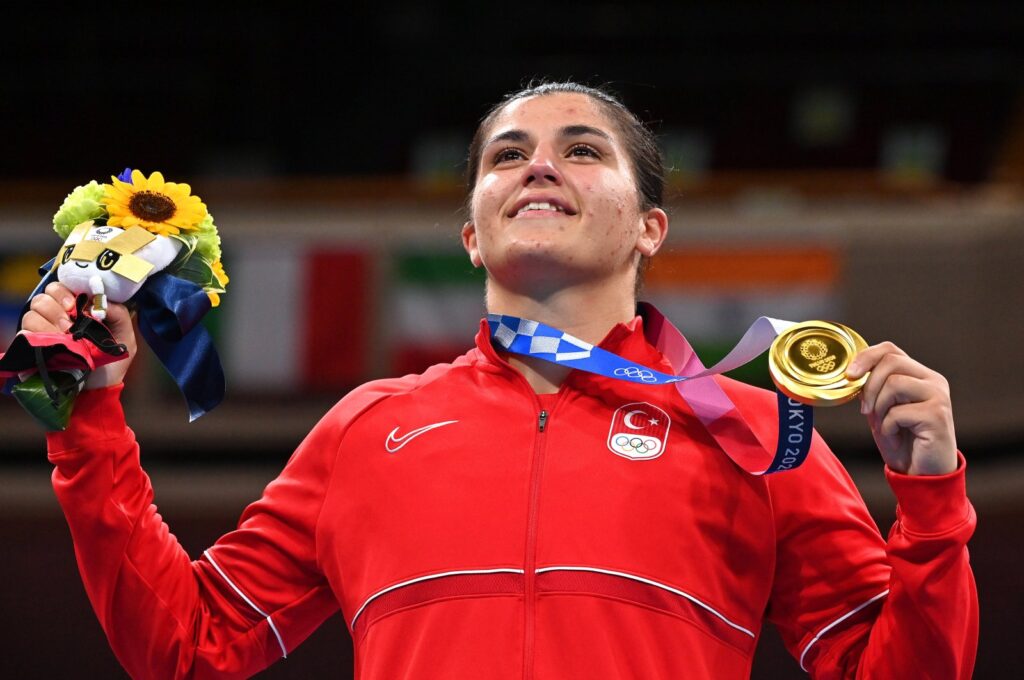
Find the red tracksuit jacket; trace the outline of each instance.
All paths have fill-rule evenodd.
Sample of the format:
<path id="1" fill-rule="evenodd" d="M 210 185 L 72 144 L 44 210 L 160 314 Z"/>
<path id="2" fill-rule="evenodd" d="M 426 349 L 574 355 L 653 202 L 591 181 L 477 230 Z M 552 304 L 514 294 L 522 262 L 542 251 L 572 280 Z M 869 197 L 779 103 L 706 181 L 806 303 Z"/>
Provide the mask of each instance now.
<path id="1" fill-rule="evenodd" d="M 69 430 L 48 435 L 55 490 L 68 520 L 86 590 L 117 657 L 135 678 L 246 677 L 282 658 L 340 606 L 353 637 L 357 678 L 364 680 L 429 679 L 747 678 L 763 620 L 774 622 L 794 657 L 816 678 L 968 678 L 977 645 L 977 599 L 965 545 L 977 521 L 965 494 L 963 458 L 957 471 L 941 477 L 911 477 L 885 472 L 899 503 L 898 521 L 883 541 L 845 470 L 816 434 L 808 461 L 797 470 L 759 478 L 741 471 L 714 443 L 672 386 L 646 387 L 573 371 L 557 394 L 536 396 L 522 376 L 494 352 L 482 323 L 475 350 L 419 375 L 369 383 L 347 395 L 314 428 L 261 499 L 247 508 L 237 528 L 192 562 L 158 516 L 133 434 L 125 425 L 116 387 L 81 394 Z M 722 378 L 727 394 L 770 441 L 777 426 L 774 394 Z M 601 346 L 643 364 L 670 371 L 668 364 L 644 339 L 640 318 L 612 330 Z"/>

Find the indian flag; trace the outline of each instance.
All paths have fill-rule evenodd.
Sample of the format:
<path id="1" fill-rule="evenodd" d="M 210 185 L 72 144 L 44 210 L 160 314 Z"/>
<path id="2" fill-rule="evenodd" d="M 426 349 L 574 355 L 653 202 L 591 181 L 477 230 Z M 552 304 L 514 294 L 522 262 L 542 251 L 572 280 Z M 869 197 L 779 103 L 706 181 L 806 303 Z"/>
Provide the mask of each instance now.
<path id="1" fill-rule="evenodd" d="M 652 261 L 641 297 L 653 303 L 683 332 L 705 364 L 709 366 L 719 360 L 732 348 L 752 322 L 761 315 L 797 322 L 812 319 L 838 320 L 839 310 L 837 291 L 841 258 L 834 249 L 826 247 L 764 246 L 748 247 L 687 247 L 658 254 Z M 730 373 L 732 377 L 763 386 L 771 386 L 765 354 L 760 359 Z"/>

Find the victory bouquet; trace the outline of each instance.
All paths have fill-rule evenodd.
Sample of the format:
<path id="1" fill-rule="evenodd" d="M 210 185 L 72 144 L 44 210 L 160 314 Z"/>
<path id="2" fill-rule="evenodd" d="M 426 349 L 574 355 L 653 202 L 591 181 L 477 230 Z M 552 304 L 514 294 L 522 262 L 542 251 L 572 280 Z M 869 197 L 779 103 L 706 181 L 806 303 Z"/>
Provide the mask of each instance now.
<path id="1" fill-rule="evenodd" d="M 188 184 L 167 182 L 159 171 L 147 177 L 138 170 L 126 169 L 107 185 L 92 181 L 71 191 L 53 218 L 54 230 L 64 241 L 55 258 L 40 268 L 42 279 L 30 298 L 42 292 L 52 281 L 60 281 L 77 296 L 71 326 L 66 333 L 19 332 L 0 359 L 0 379 L 6 378 L 3 391 L 12 394 L 25 409 L 50 430 L 65 429 L 75 399 L 91 370 L 127 358 L 127 349 L 116 341 L 104 324 L 107 301 L 125 304 L 137 316 L 140 333 L 184 393 L 192 421 L 214 407 L 224 398 L 224 375 L 212 340 L 200 321 L 211 308 L 217 306 L 229 280 L 221 262 L 220 239 L 211 214 Z"/>

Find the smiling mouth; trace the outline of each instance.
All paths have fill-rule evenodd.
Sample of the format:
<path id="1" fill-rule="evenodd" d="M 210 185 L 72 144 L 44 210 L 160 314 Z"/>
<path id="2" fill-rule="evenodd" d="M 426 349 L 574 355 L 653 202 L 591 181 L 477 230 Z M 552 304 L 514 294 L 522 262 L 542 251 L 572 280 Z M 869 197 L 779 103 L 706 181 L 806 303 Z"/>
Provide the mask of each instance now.
<path id="1" fill-rule="evenodd" d="M 575 215 L 575 212 L 558 204 L 542 201 L 537 202 L 532 202 L 528 203 L 509 215 L 511 217 L 515 217 L 528 216 L 532 214 L 539 216 L 547 215 L 552 213 L 556 214 Z"/>

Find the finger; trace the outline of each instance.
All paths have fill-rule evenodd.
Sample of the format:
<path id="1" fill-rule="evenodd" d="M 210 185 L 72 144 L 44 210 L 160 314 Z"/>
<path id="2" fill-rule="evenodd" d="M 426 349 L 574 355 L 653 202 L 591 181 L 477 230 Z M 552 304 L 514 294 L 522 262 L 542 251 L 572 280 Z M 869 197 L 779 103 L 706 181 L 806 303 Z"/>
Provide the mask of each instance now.
<path id="1" fill-rule="evenodd" d="M 44 294 L 34 296 L 30 302 L 30 310 L 35 312 L 55 327 L 60 329 L 62 333 L 72 326 L 67 311 L 53 297 Z"/>
<path id="2" fill-rule="evenodd" d="M 929 401 L 895 405 L 889 409 L 885 417 L 878 424 L 878 431 L 885 436 L 891 437 L 903 430 L 910 432 L 913 436 L 924 441 L 931 441 L 943 438 L 954 438 L 953 431 L 952 414 L 950 408 Z"/>
<path id="3" fill-rule="evenodd" d="M 52 322 L 37 312 L 33 311 L 29 311 L 23 316 L 21 326 L 22 330 L 34 332 L 47 332 L 51 333 L 58 332 L 64 332 Z"/>
<path id="4" fill-rule="evenodd" d="M 75 303 L 75 294 L 63 284 L 55 281 L 47 285 L 43 292 L 57 300 L 67 311 L 74 309 Z"/>
<path id="5" fill-rule="evenodd" d="M 130 322 L 131 316 L 126 306 L 122 304 L 110 302 L 108 305 L 108 310 L 109 316 L 112 322 Z"/>
<path id="6" fill-rule="evenodd" d="M 916 378 L 925 379 L 931 376 L 931 371 L 903 353 L 891 353 L 882 356 L 872 368 L 869 376 L 864 386 L 861 397 L 862 404 L 860 413 L 868 413 L 875 410 L 878 393 L 890 375 L 897 374 L 908 375 Z"/>
<path id="7" fill-rule="evenodd" d="M 901 404 L 889 409 L 885 416 L 879 423 L 879 431 L 883 436 L 894 437 L 902 430 L 913 432 L 926 420 L 929 409 L 926 404 L 919 403 Z"/>
<path id="8" fill-rule="evenodd" d="M 878 420 L 883 420 L 891 408 L 898 405 L 924 402 L 938 396 L 938 388 L 927 380 L 899 373 L 892 373 L 887 379 L 879 391 L 872 412 Z"/>
<path id="9" fill-rule="evenodd" d="M 890 354 L 903 355 L 905 357 L 906 353 L 892 342 L 886 341 L 881 343 L 871 346 L 857 353 L 850 365 L 848 367 L 846 373 L 849 378 L 855 379 L 868 372 L 873 370 L 876 365 L 886 356 Z"/>
<path id="10" fill-rule="evenodd" d="M 880 422 L 875 439 L 888 464 L 895 469 L 902 467 L 905 474 L 947 474 L 957 468 L 956 438 L 949 404 L 934 400 L 897 405 L 889 409 L 884 419 Z M 887 448 L 883 448 L 883 442 L 891 442 Z M 903 448 L 903 454 L 898 453 Z"/>
<path id="11" fill-rule="evenodd" d="M 132 319 L 131 315 L 125 306 L 117 303 L 109 303 L 107 310 L 107 317 L 104 322 L 112 331 L 116 333 L 122 329 L 131 329 L 132 325 Z"/>

